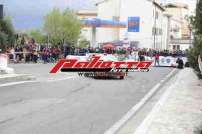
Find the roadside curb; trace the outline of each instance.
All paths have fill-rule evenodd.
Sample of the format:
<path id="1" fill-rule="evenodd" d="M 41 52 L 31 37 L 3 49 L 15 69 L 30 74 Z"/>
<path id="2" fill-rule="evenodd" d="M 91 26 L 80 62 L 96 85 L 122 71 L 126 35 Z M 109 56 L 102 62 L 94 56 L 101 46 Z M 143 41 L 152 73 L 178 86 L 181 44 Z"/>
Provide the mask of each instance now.
<path id="1" fill-rule="evenodd" d="M 176 87 L 176 83 L 181 82 L 182 82 L 183 77 L 181 75 L 185 72 L 180 72 L 179 74 L 175 76 L 175 83 L 169 86 L 166 91 L 161 97 L 158 101 L 154 106 L 152 110 L 143 121 L 133 134 L 160 134 L 180 133 L 185 132 L 191 134 L 189 130 L 191 128 L 186 128 L 185 130 L 186 125 L 191 125 L 190 124 L 190 121 L 189 124 L 183 123 L 183 120 L 180 120 L 178 116 L 179 116 L 180 112 L 183 119 L 183 115 L 182 111 L 185 113 L 187 112 L 180 109 L 180 104 L 184 105 L 185 103 L 181 103 L 185 101 L 186 102 L 186 99 L 182 98 L 183 96 L 184 98 L 186 93 L 182 93 L 183 91 L 177 91 Z M 194 99 L 190 98 L 192 97 L 195 98 L 191 95 L 189 96 L 191 96 L 189 99 L 188 97 L 188 101 L 191 105 L 191 102 L 189 101 L 194 101 Z M 190 86 L 186 89 L 182 84 L 182 88 L 185 91 L 190 90 Z M 172 95 L 177 93 L 177 92 L 181 92 L 181 96 L 179 97 L 180 94 L 178 93 L 177 95 L 179 98 L 178 98 L 175 96 Z M 189 117 L 188 120 L 186 115 L 184 119 L 185 123 L 187 121 L 189 121 Z M 190 119 L 193 115 L 194 116 L 192 112 L 194 111 L 187 111 L 190 112 Z M 175 130 L 176 128 L 177 126 L 179 130 Z M 163 119 L 169 119 L 169 121 Z M 193 88 L 192 90 L 197 90 Z M 182 126 L 179 125 L 182 124 L 184 125 Z M 178 84 L 178 88 L 180 89 L 179 86 Z M 185 86 L 187 84 L 186 82 Z M 177 108 L 178 106 L 179 108 L 179 109 Z M 175 105 L 178 104 L 177 106 Z M 172 126 L 172 130 L 171 128 Z"/>
<path id="2" fill-rule="evenodd" d="M 7 74 L 3 75 L 0 75 L 0 85 L 3 84 L 15 82 L 28 81 L 36 80 L 36 78 L 31 75 L 27 74 Z"/>
<path id="3" fill-rule="evenodd" d="M 155 105 L 152 110 L 149 114 L 143 121 L 133 134 L 146 134 L 147 130 L 148 132 L 149 127 L 152 122 L 153 118 L 154 120 L 155 112 L 156 114 L 163 105 L 171 93 L 173 89 L 172 87 L 174 86 L 172 84 L 163 95 L 160 99 Z"/>

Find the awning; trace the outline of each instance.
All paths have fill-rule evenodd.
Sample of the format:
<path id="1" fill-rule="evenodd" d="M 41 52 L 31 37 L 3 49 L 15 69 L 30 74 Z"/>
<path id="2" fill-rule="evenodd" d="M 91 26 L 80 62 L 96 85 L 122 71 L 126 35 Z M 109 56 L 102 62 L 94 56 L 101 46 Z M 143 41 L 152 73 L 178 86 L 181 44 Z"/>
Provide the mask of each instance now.
<path id="1" fill-rule="evenodd" d="M 111 28 L 126 28 L 127 26 L 128 25 L 124 22 L 115 21 L 111 20 L 107 20 L 95 19 L 87 19 L 82 21 L 82 25 L 85 27 L 96 27 Z"/>
<path id="2" fill-rule="evenodd" d="M 107 49 L 114 49 L 116 47 L 112 44 L 106 44 L 102 46 L 104 47 L 102 48 Z"/>

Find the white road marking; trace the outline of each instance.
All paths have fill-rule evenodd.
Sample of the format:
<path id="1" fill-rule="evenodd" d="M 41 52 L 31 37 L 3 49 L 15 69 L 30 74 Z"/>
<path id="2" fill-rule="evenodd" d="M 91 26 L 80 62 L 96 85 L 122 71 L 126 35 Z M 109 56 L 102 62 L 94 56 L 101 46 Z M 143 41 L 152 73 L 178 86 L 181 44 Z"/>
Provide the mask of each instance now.
<path id="1" fill-rule="evenodd" d="M 169 73 L 166 77 L 166 79 L 165 79 L 154 86 L 146 96 L 137 104 L 130 110 L 117 122 L 110 128 L 106 131 L 105 132 L 104 134 L 115 134 L 128 120 L 132 117 L 133 117 L 134 114 L 137 113 L 138 110 L 143 107 L 145 103 L 154 95 L 161 85 L 173 75 L 176 70 L 175 68 L 173 71 Z"/>
<path id="2" fill-rule="evenodd" d="M 70 77 L 57 79 L 48 80 L 44 82 L 53 82 L 62 81 L 70 79 L 77 78 L 76 76 L 72 76 Z"/>
<path id="3" fill-rule="evenodd" d="M 3 84 L 0 85 L 0 87 L 5 87 L 17 85 L 28 83 L 32 83 L 43 82 L 49 82 L 47 83 L 51 82 L 55 82 L 62 81 L 75 78 L 77 77 L 73 76 L 71 77 L 64 78 L 58 79 L 49 80 L 43 81 L 44 80 L 40 81 L 42 80 L 27 81 L 12 82 L 11 82 Z"/>
<path id="4" fill-rule="evenodd" d="M 2 84 L 1 83 L 0 87 L 5 87 L 17 85 L 28 83 L 36 83 L 38 81 L 21 81 L 17 82 L 13 82 Z"/>

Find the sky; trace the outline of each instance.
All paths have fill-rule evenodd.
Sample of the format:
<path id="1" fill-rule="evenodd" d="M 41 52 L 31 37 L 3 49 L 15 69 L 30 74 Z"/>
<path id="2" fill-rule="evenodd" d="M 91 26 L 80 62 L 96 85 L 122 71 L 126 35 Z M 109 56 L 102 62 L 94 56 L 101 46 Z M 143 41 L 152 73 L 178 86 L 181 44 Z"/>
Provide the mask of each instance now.
<path id="1" fill-rule="evenodd" d="M 70 7 L 75 10 L 82 9 L 94 9 L 95 7 L 95 1 L 97 0 L 0 0 L 0 4 L 3 4 L 4 6 L 4 14 L 7 16 L 11 16 L 15 27 L 18 30 L 22 30 L 36 28 L 41 27 L 43 23 L 43 18 L 45 15 L 46 14 L 54 8 L 64 9 L 68 7 Z"/>
<path id="2" fill-rule="evenodd" d="M 40 28 L 43 24 L 43 19 L 44 15 L 50 11 L 54 8 L 64 9 L 68 7 L 70 7 L 75 10 L 84 9 L 95 9 L 95 3 L 98 1 L 102 1 L 100 0 L 0 0 L 0 4 L 2 4 L 4 5 L 5 15 L 7 16 L 11 16 L 13 20 L 14 25 L 17 31 L 18 30 L 24 30 L 36 28 Z M 173 1 L 189 3 L 193 6 L 196 4 L 192 4 L 197 0 L 161 0 L 165 2 L 173 2 Z"/>

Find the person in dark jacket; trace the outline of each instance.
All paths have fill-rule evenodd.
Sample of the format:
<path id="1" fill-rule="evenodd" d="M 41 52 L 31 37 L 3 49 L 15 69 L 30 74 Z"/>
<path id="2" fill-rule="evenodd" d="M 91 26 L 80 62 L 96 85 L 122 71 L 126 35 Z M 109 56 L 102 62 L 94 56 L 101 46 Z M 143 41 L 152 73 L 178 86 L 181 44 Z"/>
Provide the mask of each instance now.
<path id="1" fill-rule="evenodd" d="M 179 69 L 183 69 L 184 67 L 184 63 L 182 59 L 180 58 L 178 58 L 176 62 L 178 64 L 177 68 Z"/>

